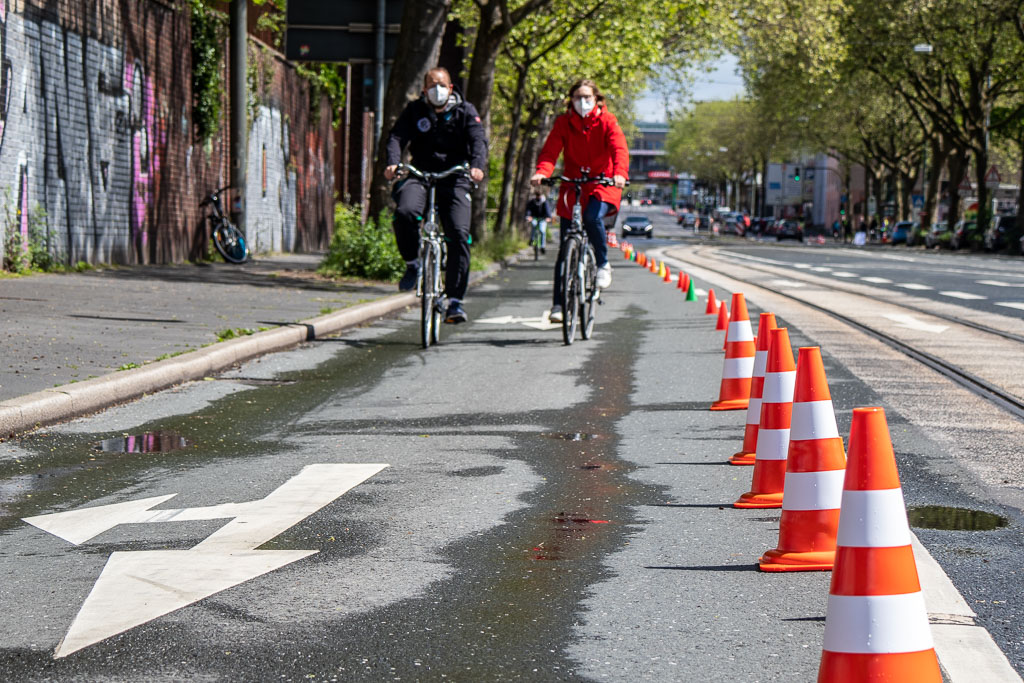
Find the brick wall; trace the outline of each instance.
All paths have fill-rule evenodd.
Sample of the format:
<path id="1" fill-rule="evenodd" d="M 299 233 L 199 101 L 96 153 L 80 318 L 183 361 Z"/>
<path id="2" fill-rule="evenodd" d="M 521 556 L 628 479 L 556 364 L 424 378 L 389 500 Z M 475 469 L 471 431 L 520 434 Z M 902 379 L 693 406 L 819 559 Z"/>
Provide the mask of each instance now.
<path id="1" fill-rule="evenodd" d="M 195 258 L 206 252 L 206 227 L 199 201 L 211 190 L 228 184 L 227 102 L 221 134 L 205 145 L 194 138 L 191 116 L 191 38 L 188 8 L 181 2 L 166 0 L 0 0 L 0 199 L 4 206 L 3 237 L 36 226 L 52 252 L 68 262 L 159 263 Z M 309 250 L 326 246 L 332 227 L 333 141 L 326 101 L 311 108 L 308 86 L 278 54 L 253 42 L 248 53 L 268 76 L 259 76 L 258 105 L 252 108 L 246 196 L 250 238 L 260 250 Z"/>

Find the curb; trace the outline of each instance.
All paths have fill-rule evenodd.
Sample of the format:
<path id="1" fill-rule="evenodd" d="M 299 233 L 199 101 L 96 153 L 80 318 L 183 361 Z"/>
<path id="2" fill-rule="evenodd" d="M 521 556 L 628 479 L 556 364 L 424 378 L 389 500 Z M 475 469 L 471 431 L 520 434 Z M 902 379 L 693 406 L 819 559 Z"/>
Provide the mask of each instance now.
<path id="1" fill-rule="evenodd" d="M 356 305 L 343 310 L 239 338 L 226 341 L 127 371 L 118 371 L 96 378 L 43 390 L 0 402 L 0 435 L 4 438 L 97 411 L 186 382 L 201 379 L 262 355 L 285 350 L 303 342 L 315 340 L 390 314 L 414 304 L 418 300 L 414 293 L 390 295 L 379 300 Z M 470 286 L 516 263 L 524 251 L 501 262 L 492 264 L 485 270 L 470 274 Z"/>

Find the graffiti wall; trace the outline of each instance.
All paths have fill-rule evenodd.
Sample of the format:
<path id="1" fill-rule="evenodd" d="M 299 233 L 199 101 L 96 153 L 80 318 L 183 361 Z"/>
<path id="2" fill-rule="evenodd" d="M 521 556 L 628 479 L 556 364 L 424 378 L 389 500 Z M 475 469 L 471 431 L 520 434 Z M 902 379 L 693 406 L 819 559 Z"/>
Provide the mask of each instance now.
<path id="1" fill-rule="evenodd" d="M 207 228 L 199 202 L 209 191 L 228 184 L 226 131 L 204 146 L 193 138 L 189 16 L 184 4 L 154 0 L 63 0 L 40 3 L 0 1 L 0 199 L 4 207 L 4 240 L 16 231 L 43 242 L 63 261 L 130 263 L 169 262 L 198 257 L 206 252 Z M 310 106 L 308 88 L 285 61 L 276 58 L 265 67 L 275 71 L 251 124 L 247 187 L 243 190 L 250 216 L 246 231 L 260 250 L 306 250 L 324 247 L 331 232 L 331 122 Z"/>

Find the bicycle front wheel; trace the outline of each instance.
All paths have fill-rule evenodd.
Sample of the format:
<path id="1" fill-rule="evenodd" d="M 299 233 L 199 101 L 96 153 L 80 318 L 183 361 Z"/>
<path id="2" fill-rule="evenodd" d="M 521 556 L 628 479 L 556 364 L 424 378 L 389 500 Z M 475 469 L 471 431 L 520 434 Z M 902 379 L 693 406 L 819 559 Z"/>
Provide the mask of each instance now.
<path id="1" fill-rule="evenodd" d="M 584 340 L 590 339 L 593 333 L 595 317 L 595 310 L 599 293 L 596 287 L 596 259 L 589 245 L 584 254 L 585 266 L 583 270 L 583 276 L 576 279 L 581 283 L 582 299 L 580 307 L 581 327 L 581 335 Z"/>
<path id="2" fill-rule="evenodd" d="M 424 349 L 428 348 L 432 342 L 436 342 L 436 319 L 435 314 L 437 293 L 434 272 L 439 265 L 433 245 L 428 244 L 422 249 L 421 268 L 422 291 L 421 298 L 421 342 Z"/>
<path id="3" fill-rule="evenodd" d="M 563 295 L 562 306 L 563 314 L 562 327 L 564 344 L 569 345 L 573 343 L 579 324 L 580 292 L 578 272 L 580 263 L 579 243 L 574 239 L 570 238 L 564 245 L 565 252 L 561 277 L 563 281 Z"/>
<path id="4" fill-rule="evenodd" d="M 432 271 L 432 275 L 434 283 L 433 291 L 435 291 L 432 326 L 432 343 L 437 344 L 440 340 L 440 333 L 444 309 L 445 298 L 444 295 L 444 285 L 442 279 L 443 270 L 447 264 L 447 249 L 445 243 L 443 241 L 433 249 L 437 255 L 436 264 Z"/>
<path id="5" fill-rule="evenodd" d="M 235 264 L 242 264 L 248 260 L 250 254 L 245 235 L 227 220 L 221 220 L 215 227 L 213 231 L 213 240 L 216 249 L 226 261 Z"/>

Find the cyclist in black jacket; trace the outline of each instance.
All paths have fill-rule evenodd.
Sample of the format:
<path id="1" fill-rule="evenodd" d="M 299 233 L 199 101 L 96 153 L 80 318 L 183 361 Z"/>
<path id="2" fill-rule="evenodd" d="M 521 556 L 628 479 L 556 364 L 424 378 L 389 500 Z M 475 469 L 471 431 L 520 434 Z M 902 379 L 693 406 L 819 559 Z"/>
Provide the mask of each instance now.
<path id="1" fill-rule="evenodd" d="M 464 100 L 458 90 L 452 87 L 450 75 L 445 68 L 433 68 L 425 75 L 422 97 L 408 103 L 388 136 L 386 178 L 393 179 L 404 149 L 408 146 L 412 165 L 422 171 L 439 172 L 460 164 L 469 163 L 472 182 L 481 182 L 487 161 L 487 143 L 480 118 L 474 106 Z M 437 184 L 436 200 L 439 217 L 448 243 L 448 260 L 445 285 L 449 303 L 445 321 L 451 323 L 465 322 L 467 317 L 461 303 L 467 289 L 470 258 L 468 239 L 471 215 L 470 180 L 462 176 L 453 176 Z M 392 191 L 397 205 L 394 222 L 397 245 L 407 267 L 398 285 L 401 292 L 415 289 L 420 266 L 418 259 L 418 223 L 425 209 L 427 199 L 425 186 L 415 178 L 406 178 Z"/>

